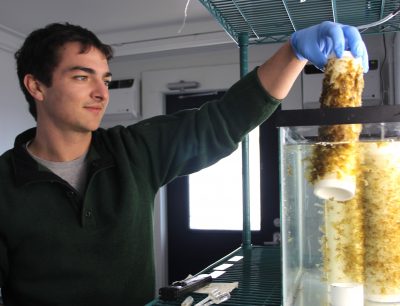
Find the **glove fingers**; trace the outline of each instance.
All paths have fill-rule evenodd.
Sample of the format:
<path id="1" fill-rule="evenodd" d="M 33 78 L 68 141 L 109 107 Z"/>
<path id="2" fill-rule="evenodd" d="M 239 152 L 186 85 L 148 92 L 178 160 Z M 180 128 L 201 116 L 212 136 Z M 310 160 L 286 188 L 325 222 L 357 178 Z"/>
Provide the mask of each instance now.
<path id="1" fill-rule="evenodd" d="M 342 57 L 345 47 L 345 36 L 342 29 L 343 26 L 341 24 L 330 22 L 324 22 L 323 24 L 323 28 L 324 32 L 320 34 L 324 34 L 332 40 L 332 48 L 338 58 Z"/>
<path id="2" fill-rule="evenodd" d="M 333 43 L 332 39 L 330 37 L 326 37 L 323 41 L 323 44 L 320 49 L 324 51 L 322 51 L 326 57 L 327 59 L 329 56 L 332 52 L 334 46 Z"/>
<path id="3" fill-rule="evenodd" d="M 349 26 L 344 26 L 343 28 L 343 32 L 345 36 L 347 39 L 348 44 L 348 48 L 355 57 L 361 57 L 362 61 L 364 72 L 367 72 L 369 69 L 368 58 L 368 53 L 365 45 L 358 30 L 356 28 Z"/>
<path id="4" fill-rule="evenodd" d="M 320 50 L 315 52 L 314 52 L 312 60 L 311 60 L 315 66 L 321 70 L 325 70 L 323 69 L 327 62 L 327 60 L 329 56 L 332 51 L 333 43 L 332 44 L 332 39 L 328 37 L 324 37 L 326 38 L 320 40 L 319 43 L 314 46 L 315 50 Z"/>
<path id="5" fill-rule="evenodd" d="M 362 56 L 364 52 L 362 40 L 361 36 L 357 29 L 353 27 L 348 26 L 344 26 L 343 28 L 343 32 L 347 40 L 348 48 L 352 53 L 355 57 L 360 57 Z"/>
<path id="6" fill-rule="evenodd" d="M 362 61 L 363 69 L 364 73 L 367 73 L 369 70 L 369 61 L 368 54 L 366 51 L 362 57 Z"/>
<path id="7" fill-rule="evenodd" d="M 322 42 L 321 40 L 321 43 L 323 46 L 315 44 L 314 46 L 310 46 L 309 45 L 310 49 L 314 50 L 313 54 L 312 58 L 309 59 L 315 66 L 321 70 L 323 70 L 325 65 L 326 65 L 327 59 L 327 55 L 323 50 L 331 49 L 332 42 L 331 44 L 330 40 L 325 40 L 327 41 Z M 323 48 L 321 49 L 320 48 L 321 46 Z M 317 50 L 319 51 L 315 51 L 315 50 Z"/>
<path id="8" fill-rule="evenodd" d="M 349 49 L 355 57 L 362 57 L 364 72 L 368 72 L 368 54 L 364 43 L 358 30 L 354 27 L 328 21 L 323 22 L 323 23 L 295 32 L 292 36 L 290 40 L 293 50 L 298 59 L 303 60 L 307 59 L 320 69 L 324 67 L 330 54 L 334 52 L 337 57 L 341 58 L 345 49 Z"/>

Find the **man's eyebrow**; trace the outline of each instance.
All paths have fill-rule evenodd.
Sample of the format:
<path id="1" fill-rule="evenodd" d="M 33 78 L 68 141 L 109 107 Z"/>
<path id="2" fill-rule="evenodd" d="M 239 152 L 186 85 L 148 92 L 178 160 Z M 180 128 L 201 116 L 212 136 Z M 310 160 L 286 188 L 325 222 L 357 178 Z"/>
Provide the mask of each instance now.
<path id="1" fill-rule="evenodd" d="M 88 67 L 80 66 L 74 66 L 67 69 L 69 71 L 79 70 L 85 72 L 89 74 L 96 74 L 96 71 L 93 69 Z M 104 77 L 111 77 L 112 75 L 112 73 L 110 72 L 106 72 L 104 75 Z"/>

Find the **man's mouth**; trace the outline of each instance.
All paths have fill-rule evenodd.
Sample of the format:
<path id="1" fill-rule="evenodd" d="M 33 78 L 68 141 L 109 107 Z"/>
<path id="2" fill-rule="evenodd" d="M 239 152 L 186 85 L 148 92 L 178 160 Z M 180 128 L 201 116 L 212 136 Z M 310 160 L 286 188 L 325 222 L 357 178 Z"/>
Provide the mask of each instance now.
<path id="1" fill-rule="evenodd" d="M 85 106 L 85 110 L 86 109 L 91 112 L 96 113 L 98 113 L 102 111 L 103 109 L 103 107 L 99 106 Z"/>

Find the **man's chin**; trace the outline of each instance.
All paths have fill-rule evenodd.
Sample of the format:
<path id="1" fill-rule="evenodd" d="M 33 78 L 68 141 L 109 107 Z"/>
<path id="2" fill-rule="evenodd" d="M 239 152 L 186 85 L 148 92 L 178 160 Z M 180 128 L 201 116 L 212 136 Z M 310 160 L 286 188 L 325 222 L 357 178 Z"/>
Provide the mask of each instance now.
<path id="1" fill-rule="evenodd" d="M 97 130 L 100 126 L 100 124 L 95 124 L 88 126 L 89 125 L 85 126 L 81 126 L 81 127 L 77 129 L 77 131 L 84 134 L 87 133 L 91 133 Z"/>

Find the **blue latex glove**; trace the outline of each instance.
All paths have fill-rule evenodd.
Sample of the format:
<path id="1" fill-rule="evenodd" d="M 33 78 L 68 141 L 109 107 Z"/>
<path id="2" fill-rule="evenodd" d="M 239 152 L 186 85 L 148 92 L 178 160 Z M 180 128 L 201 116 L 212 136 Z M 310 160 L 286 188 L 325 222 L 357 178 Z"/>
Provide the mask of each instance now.
<path id="1" fill-rule="evenodd" d="M 338 58 L 342 57 L 344 50 L 350 50 L 354 57 L 361 57 L 364 73 L 368 72 L 369 68 L 368 59 L 368 54 L 364 43 L 358 30 L 354 27 L 328 21 L 325 21 L 320 24 L 294 32 L 290 38 L 290 42 L 297 58 L 301 60 L 308 60 L 314 64 L 317 67 L 322 70 L 325 65 L 330 54 L 334 52 Z"/>

